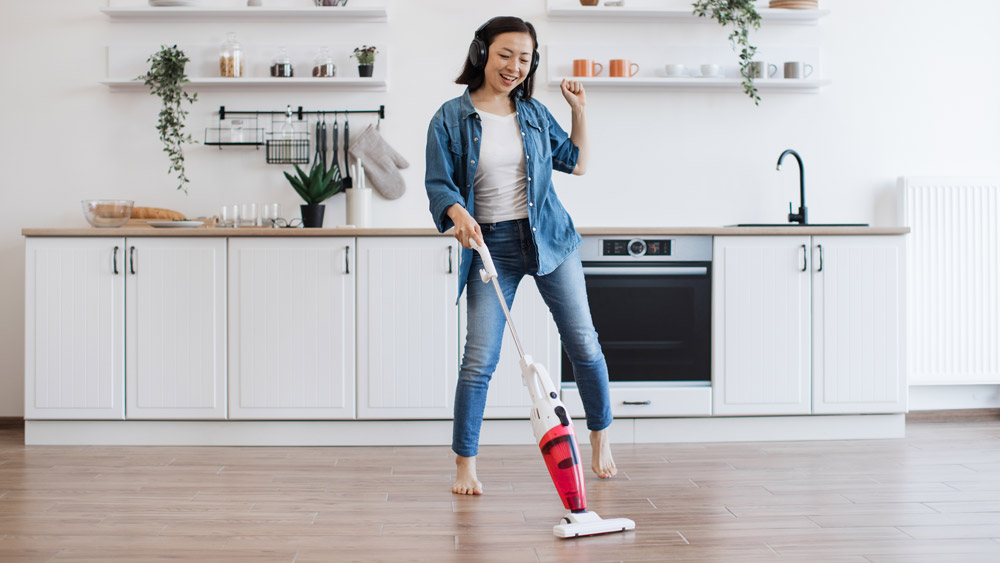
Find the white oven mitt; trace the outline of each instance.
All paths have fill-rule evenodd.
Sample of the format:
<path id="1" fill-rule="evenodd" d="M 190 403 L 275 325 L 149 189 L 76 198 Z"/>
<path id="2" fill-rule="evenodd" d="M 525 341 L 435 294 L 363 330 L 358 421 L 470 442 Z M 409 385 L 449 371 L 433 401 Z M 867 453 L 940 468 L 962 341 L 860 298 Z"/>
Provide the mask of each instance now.
<path id="1" fill-rule="evenodd" d="M 403 195 L 406 187 L 402 176 L 398 169 L 406 169 L 409 165 L 406 159 L 385 142 L 373 126 L 369 125 L 356 140 L 352 140 L 349 151 L 356 160 L 360 158 L 364 165 L 366 178 L 380 195 L 389 200 L 397 199 Z"/>

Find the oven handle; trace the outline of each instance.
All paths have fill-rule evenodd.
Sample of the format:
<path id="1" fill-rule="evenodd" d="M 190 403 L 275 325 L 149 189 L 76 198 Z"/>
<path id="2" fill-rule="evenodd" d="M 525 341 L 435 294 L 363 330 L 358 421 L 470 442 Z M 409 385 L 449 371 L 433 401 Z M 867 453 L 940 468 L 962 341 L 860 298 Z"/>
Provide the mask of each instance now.
<path id="1" fill-rule="evenodd" d="M 708 267 L 671 267 L 667 266 L 649 267 L 613 267 L 615 266 L 604 267 L 588 266 L 583 268 L 584 275 L 607 276 L 689 276 L 708 275 Z"/>

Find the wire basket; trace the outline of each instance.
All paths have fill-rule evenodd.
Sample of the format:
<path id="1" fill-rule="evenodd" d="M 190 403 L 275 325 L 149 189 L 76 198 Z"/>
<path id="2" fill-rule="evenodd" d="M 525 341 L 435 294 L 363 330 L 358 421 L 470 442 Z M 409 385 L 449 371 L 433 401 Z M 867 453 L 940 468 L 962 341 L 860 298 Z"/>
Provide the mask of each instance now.
<path id="1" fill-rule="evenodd" d="M 310 160 L 310 143 L 307 133 L 270 133 L 271 138 L 266 141 L 266 163 L 271 164 L 308 164 Z"/>

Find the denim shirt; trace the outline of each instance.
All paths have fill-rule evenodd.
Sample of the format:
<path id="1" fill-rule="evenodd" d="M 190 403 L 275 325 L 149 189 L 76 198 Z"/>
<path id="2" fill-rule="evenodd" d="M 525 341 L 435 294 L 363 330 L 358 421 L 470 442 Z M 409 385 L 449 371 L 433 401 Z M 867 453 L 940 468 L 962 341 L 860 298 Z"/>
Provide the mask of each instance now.
<path id="1" fill-rule="evenodd" d="M 516 102 L 517 121 L 521 131 L 526 161 L 527 181 L 528 220 L 537 252 L 538 275 L 546 275 L 556 269 L 566 257 L 582 244 L 582 239 L 575 229 L 571 218 L 557 198 L 552 181 L 552 170 L 572 173 L 578 160 L 579 150 L 543 104 L 534 99 L 526 102 L 518 98 Z M 445 211 L 455 203 L 460 204 L 475 217 L 473 190 L 481 146 L 482 124 L 467 89 L 462 96 L 445 102 L 432 118 L 427 136 L 425 185 L 429 200 L 430 211 L 439 231 L 443 232 L 455 225 Z M 462 248 L 460 262 L 458 295 L 462 294 L 472 264 L 473 250 Z"/>

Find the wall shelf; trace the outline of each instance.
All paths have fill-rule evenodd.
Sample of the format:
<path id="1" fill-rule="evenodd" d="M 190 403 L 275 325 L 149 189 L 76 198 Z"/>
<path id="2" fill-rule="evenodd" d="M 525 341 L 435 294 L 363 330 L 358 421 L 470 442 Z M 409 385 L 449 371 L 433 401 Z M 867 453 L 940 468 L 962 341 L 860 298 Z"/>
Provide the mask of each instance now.
<path id="1" fill-rule="evenodd" d="M 591 7 L 582 6 L 575 0 L 547 0 L 547 12 L 549 19 L 567 21 L 597 21 L 601 22 L 622 21 L 673 20 L 681 21 L 714 23 L 714 20 L 693 16 L 691 8 L 660 8 L 649 6 L 637 6 L 629 5 L 617 7 L 599 5 Z M 820 18 L 829 14 L 830 10 L 821 9 L 811 10 L 773 9 L 762 8 L 758 10 L 764 23 L 816 24 Z"/>
<path id="2" fill-rule="evenodd" d="M 627 89 L 632 88 L 655 88 L 685 90 L 700 90 L 704 89 L 741 91 L 741 78 L 711 78 L 689 77 L 676 78 L 656 77 L 613 78 L 605 77 L 572 77 L 568 76 L 564 78 L 580 81 L 587 88 Z M 759 91 L 816 92 L 833 82 L 828 79 L 756 79 L 754 82 Z M 563 77 L 550 78 L 549 85 L 558 87 Z"/>
<path id="3" fill-rule="evenodd" d="M 315 78 L 309 77 L 291 78 L 204 78 L 193 77 L 187 86 L 200 90 L 243 90 L 288 88 L 318 90 L 335 90 L 339 89 L 350 90 L 385 91 L 387 87 L 386 79 L 372 78 Z M 147 88 L 142 81 L 131 79 L 107 79 L 100 82 L 114 90 L 134 90 Z"/>
<path id="4" fill-rule="evenodd" d="M 113 20 L 132 21 L 196 21 L 200 20 L 253 21 L 289 21 L 312 22 L 316 21 L 387 22 L 387 9 L 383 6 L 359 6 L 282 8 L 278 7 L 242 7 L 220 8 L 188 7 L 158 7 L 136 6 L 134 7 L 109 7 L 100 9 L 104 14 Z"/>

